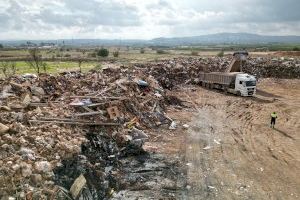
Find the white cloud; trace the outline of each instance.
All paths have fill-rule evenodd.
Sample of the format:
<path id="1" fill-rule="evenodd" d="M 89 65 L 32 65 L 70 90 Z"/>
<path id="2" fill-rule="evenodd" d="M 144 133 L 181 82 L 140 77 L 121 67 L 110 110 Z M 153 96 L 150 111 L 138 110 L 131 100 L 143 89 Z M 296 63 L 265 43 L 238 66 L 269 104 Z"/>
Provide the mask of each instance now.
<path id="1" fill-rule="evenodd" d="M 50 0 L 2 0 L 0 3 L 0 39 L 29 39 L 84 38 L 148 39 L 158 37 L 189 36 L 219 32 L 246 32 L 275 35 L 286 34 L 300 35 L 300 4 L 298 0 L 203 0 L 142 0 Z"/>

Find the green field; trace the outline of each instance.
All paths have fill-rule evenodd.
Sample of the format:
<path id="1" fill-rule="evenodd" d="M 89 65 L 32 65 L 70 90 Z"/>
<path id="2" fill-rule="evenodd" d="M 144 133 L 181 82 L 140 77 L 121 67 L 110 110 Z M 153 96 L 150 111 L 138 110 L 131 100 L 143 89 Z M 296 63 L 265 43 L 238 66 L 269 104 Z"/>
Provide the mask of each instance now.
<path id="1" fill-rule="evenodd" d="M 79 58 L 84 60 L 81 66 L 83 72 L 96 68 L 97 69 L 108 66 L 130 66 L 135 63 L 144 63 L 179 57 L 204 57 L 217 56 L 218 53 L 223 50 L 225 55 L 232 55 L 233 51 L 244 49 L 248 50 L 254 56 L 261 56 L 270 55 L 274 52 L 279 50 L 288 51 L 294 50 L 296 48 L 300 48 L 300 44 L 270 44 L 266 45 L 218 45 L 196 46 L 166 47 L 150 47 L 144 48 L 145 52 L 141 53 L 141 47 L 108 47 L 110 54 L 106 59 L 95 55 L 99 48 L 88 48 L 62 47 L 47 49 L 40 49 L 39 54 L 45 61 L 47 68 L 47 73 L 56 74 L 61 72 L 79 70 L 78 62 L 75 60 Z M 12 48 L 10 49 L 0 49 L 0 70 L 1 68 L 1 63 L 7 60 L 13 61 L 16 65 L 17 70 L 17 74 L 32 73 L 36 73 L 35 69 L 29 67 L 28 63 L 18 60 L 26 60 L 29 56 L 29 50 L 25 49 Z M 119 51 L 119 56 L 114 58 L 113 54 L 114 51 Z M 45 72 L 42 69 L 41 72 Z"/>
<path id="2" fill-rule="evenodd" d="M 78 63 L 76 62 L 62 62 L 56 61 L 58 62 L 45 62 L 47 65 L 47 73 L 55 74 L 66 71 L 75 71 L 75 70 L 79 71 Z M 36 73 L 35 69 L 29 67 L 28 63 L 22 61 L 18 61 L 16 62 L 17 73 L 16 71 L 17 74 L 32 73 L 36 74 Z M 82 71 L 85 72 L 96 67 L 98 67 L 102 65 L 100 63 L 92 62 L 83 62 L 81 66 L 82 67 Z M 41 72 L 44 72 L 44 70 L 41 70 Z M 0 64 L 0 69 L 1 67 L 1 62 Z"/>

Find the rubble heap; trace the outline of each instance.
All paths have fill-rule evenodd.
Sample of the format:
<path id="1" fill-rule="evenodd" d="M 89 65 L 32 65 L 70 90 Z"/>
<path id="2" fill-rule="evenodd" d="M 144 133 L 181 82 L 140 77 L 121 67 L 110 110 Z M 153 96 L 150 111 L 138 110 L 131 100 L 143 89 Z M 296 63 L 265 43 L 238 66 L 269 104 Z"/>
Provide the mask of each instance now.
<path id="1" fill-rule="evenodd" d="M 136 64 L 136 67 L 144 69 L 146 68 L 145 72 L 154 76 L 164 88 L 171 89 L 175 85 L 185 83 L 197 82 L 197 77 L 200 72 L 225 72 L 227 68 L 230 64 L 232 57 L 229 56 L 221 58 L 219 57 L 197 58 L 198 57 L 182 58 L 175 58 L 170 60 L 166 60 L 149 64 Z M 300 78 L 300 59 L 295 58 L 291 58 L 287 60 L 283 59 L 257 58 L 249 58 L 241 67 L 243 72 L 251 74 L 256 76 L 259 78 Z"/>
<path id="2" fill-rule="evenodd" d="M 168 96 L 166 90 L 170 90 L 178 84 L 197 83 L 197 79 L 200 72 L 223 71 L 228 67 L 232 58 L 196 58 L 192 58 L 180 58 L 147 64 L 138 64 L 130 69 L 125 67 L 104 69 L 100 71 L 91 71 L 85 74 L 74 72 L 63 73 L 57 76 L 42 74 L 38 77 L 29 74 L 0 81 L 0 198 L 14 195 L 15 197 L 31 199 L 40 199 L 48 197 L 76 198 L 80 195 L 96 199 L 103 199 L 110 196 L 114 190 L 118 190 L 126 185 L 123 180 L 124 174 L 122 170 L 122 159 L 146 154 L 142 147 L 148 137 L 147 130 L 166 125 L 172 128 L 177 125 L 164 112 L 166 105 L 180 105 L 181 101 L 173 96 Z M 243 71 L 262 77 L 295 78 L 300 78 L 300 69 L 299 60 L 295 59 L 290 61 L 252 58 L 242 67 Z"/>
<path id="3" fill-rule="evenodd" d="M 133 69 L 119 68 L 117 69 L 105 69 L 101 72 L 93 71 L 86 74 L 81 74 L 77 72 L 62 74 L 58 76 L 43 74 L 39 77 L 29 76 L 14 77 L 0 82 L 0 163 L 0 197 L 14 194 L 18 198 L 38 199 L 55 195 L 69 195 L 68 191 L 76 178 L 81 174 L 86 178 L 90 194 L 97 199 L 101 199 L 109 195 L 109 191 L 117 186 L 112 187 L 112 182 L 119 173 L 119 158 L 143 154 L 142 144 L 149 137 L 141 129 L 155 128 L 165 124 L 170 125 L 173 121 L 164 114 L 165 103 L 170 103 L 163 89 L 152 76 L 143 75 L 140 71 Z M 118 172 L 117 174 L 111 174 L 112 169 Z M 91 182 L 92 176 L 96 182 Z"/>

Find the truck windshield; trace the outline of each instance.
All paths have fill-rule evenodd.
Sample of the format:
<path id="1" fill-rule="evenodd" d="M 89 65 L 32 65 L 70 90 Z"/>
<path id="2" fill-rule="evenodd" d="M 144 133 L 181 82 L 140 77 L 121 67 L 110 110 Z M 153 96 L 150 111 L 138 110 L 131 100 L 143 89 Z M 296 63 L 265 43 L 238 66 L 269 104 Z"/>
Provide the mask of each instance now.
<path id="1" fill-rule="evenodd" d="M 252 86 L 256 86 L 256 81 L 246 81 L 246 85 L 247 87 Z"/>

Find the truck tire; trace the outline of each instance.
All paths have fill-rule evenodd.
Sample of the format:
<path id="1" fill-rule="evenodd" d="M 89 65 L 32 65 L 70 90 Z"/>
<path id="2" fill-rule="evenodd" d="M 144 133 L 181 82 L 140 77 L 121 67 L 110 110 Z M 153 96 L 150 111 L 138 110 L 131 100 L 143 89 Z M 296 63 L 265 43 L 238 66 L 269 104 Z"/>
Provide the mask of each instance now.
<path id="1" fill-rule="evenodd" d="M 242 96 L 241 92 L 239 91 L 237 91 L 237 96 Z"/>
<path id="2" fill-rule="evenodd" d="M 222 89 L 224 90 L 223 91 L 226 96 L 228 93 L 227 87 L 226 87 Z"/>
<path id="3" fill-rule="evenodd" d="M 202 84 L 202 87 L 205 87 L 205 82 L 200 83 Z"/>

